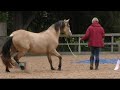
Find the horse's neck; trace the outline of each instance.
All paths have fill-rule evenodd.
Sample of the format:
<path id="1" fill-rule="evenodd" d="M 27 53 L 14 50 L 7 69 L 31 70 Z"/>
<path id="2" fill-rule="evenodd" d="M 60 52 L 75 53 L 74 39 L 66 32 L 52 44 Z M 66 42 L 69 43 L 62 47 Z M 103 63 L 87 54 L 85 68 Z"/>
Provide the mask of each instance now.
<path id="1" fill-rule="evenodd" d="M 52 32 L 52 33 L 55 37 L 59 39 L 60 35 L 60 30 L 56 31 L 53 27 L 54 26 L 52 26 L 48 28 L 48 31 L 51 32 Z"/>

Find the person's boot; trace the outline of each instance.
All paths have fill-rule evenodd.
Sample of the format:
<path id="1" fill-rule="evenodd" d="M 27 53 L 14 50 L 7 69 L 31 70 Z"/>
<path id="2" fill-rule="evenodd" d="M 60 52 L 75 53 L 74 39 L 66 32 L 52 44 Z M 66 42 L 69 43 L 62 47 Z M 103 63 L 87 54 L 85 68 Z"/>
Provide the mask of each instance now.
<path id="1" fill-rule="evenodd" d="M 90 59 L 90 70 L 93 70 L 93 68 L 94 56 L 91 56 Z"/>
<path id="2" fill-rule="evenodd" d="M 96 60 L 95 63 L 95 70 L 98 70 L 99 62 L 99 60 Z"/>

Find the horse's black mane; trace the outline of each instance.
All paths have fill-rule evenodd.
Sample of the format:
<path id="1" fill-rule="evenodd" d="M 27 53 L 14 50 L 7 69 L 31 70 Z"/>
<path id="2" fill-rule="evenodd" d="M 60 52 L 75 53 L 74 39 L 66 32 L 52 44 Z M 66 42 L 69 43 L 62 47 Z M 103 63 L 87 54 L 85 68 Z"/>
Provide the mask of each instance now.
<path id="1" fill-rule="evenodd" d="M 62 30 L 63 30 L 63 29 L 65 26 L 65 24 L 63 20 L 59 20 L 61 21 L 56 22 L 54 25 L 56 31 L 60 30 L 58 29 Z"/>

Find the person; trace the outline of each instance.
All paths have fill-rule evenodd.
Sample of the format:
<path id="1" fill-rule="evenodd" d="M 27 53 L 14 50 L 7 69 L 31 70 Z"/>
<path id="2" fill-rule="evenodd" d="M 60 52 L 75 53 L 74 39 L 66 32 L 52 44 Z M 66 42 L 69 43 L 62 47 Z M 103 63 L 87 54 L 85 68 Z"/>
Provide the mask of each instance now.
<path id="1" fill-rule="evenodd" d="M 80 41 L 84 40 L 88 40 L 88 47 L 90 47 L 91 54 L 90 57 L 90 70 L 93 70 L 93 66 L 94 60 L 95 58 L 95 70 L 98 70 L 99 62 L 99 56 L 100 48 L 103 48 L 104 46 L 104 42 L 105 32 L 104 28 L 100 25 L 98 18 L 94 17 L 92 20 L 92 24 L 88 27 L 86 32 L 84 36 L 80 39 Z"/>

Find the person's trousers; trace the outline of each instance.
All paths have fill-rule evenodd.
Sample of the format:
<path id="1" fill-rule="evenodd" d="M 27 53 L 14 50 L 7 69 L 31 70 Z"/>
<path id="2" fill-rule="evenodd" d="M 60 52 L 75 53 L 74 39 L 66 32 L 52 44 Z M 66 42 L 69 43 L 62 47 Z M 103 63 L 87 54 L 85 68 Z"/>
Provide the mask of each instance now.
<path id="1" fill-rule="evenodd" d="M 90 69 L 93 69 L 93 64 L 95 59 L 95 69 L 98 69 L 99 63 L 99 56 L 100 48 L 98 47 L 90 47 L 91 54 L 90 59 Z"/>

